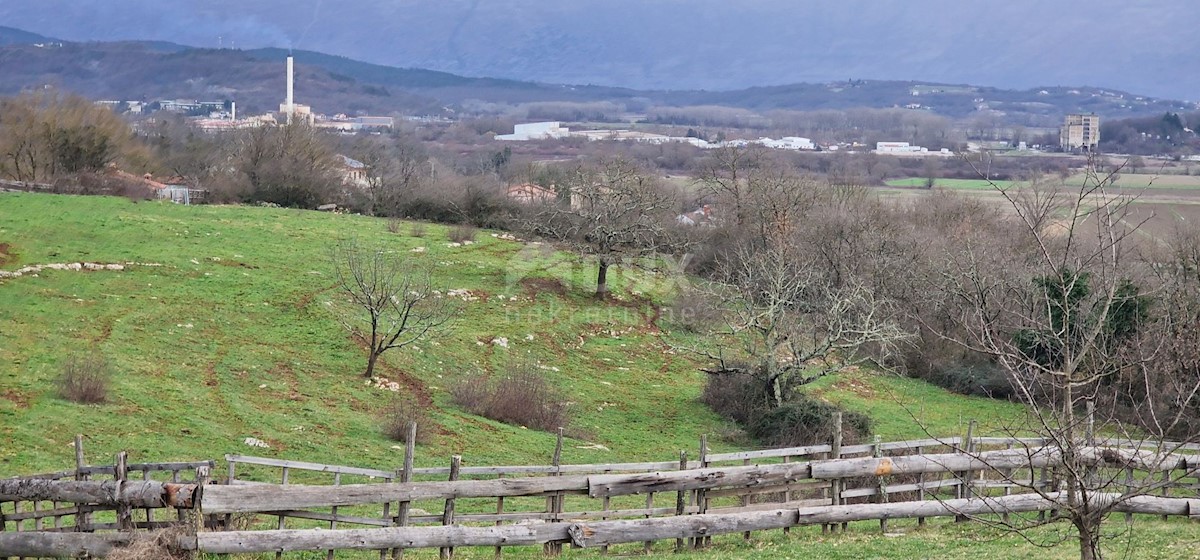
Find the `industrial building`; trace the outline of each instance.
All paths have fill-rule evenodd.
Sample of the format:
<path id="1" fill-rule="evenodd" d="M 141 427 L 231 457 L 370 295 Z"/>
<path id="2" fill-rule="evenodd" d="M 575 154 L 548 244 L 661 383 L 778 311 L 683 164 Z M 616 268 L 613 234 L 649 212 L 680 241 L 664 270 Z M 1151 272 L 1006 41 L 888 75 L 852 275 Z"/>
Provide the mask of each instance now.
<path id="1" fill-rule="evenodd" d="M 1065 151 L 1071 151 L 1080 150 L 1090 152 L 1095 151 L 1100 141 L 1100 116 L 1093 114 L 1068 114 L 1060 131 L 1060 146 Z"/>

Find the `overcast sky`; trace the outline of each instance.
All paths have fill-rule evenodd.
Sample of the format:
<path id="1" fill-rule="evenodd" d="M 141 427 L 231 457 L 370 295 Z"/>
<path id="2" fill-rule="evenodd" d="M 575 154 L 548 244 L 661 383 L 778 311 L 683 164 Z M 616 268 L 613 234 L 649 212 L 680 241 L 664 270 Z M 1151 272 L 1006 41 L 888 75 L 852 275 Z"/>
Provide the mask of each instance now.
<path id="1" fill-rule="evenodd" d="M 854 79 L 906 79 L 1020 88 L 1048 85 L 1092 85 L 1163 97 L 1200 100 L 1200 3 L 1193 0 L 704 0 L 172 0 L 4 0 L 0 5 L 0 24 L 69 40 L 157 39 L 198 46 L 291 47 L 326 52 L 382 64 L 443 70 L 469 75 L 652 88 L 728 89 L 804 81 Z"/>

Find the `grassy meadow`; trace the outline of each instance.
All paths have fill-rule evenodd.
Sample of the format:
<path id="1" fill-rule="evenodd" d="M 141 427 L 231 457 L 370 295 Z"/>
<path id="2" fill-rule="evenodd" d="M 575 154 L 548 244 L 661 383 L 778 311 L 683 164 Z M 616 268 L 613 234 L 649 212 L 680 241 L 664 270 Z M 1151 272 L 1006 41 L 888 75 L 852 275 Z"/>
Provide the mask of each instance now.
<path id="1" fill-rule="evenodd" d="M 568 396 L 575 416 L 563 454 L 566 463 L 671 460 L 706 432 L 716 452 L 746 446 L 720 439 L 732 429 L 697 400 L 704 381 L 699 359 L 667 343 L 713 344 L 698 336 L 677 332 L 664 307 L 684 280 L 668 267 L 621 267 L 610 272 L 615 298 L 607 303 L 593 299 L 593 266 L 547 245 L 520 241 L 500 232 L 480 231 L 471 245 L 452 245 L 444 225 L 404 223 L 390 232 L 387 220 L 275 208 L 176 205 L 116 198 L 0 193 L 0 270 L 12 271 L 28 265 L 80 262 L 123 263 L 124 271 L 49 271 L 0 280 L 0 477 L 71 468 L 73 434 L 83 433 L 90 463 L 109 464 L 117 451 L 129 450 L 132 462 L 209 459 L 238 454 L 389 469 L 402 463 L 402 446 L 382 435 L 379 414 L 396 395 L 364 381 L 365 352 L 336 318 L 341 305 L 327 252 L 338 239 L 353 237 L 432 267 L 435 283 L 459 306 L 459 316 L 446 331 L 410 347 L 385 354 L 379 372 L 430 408 L 432 441 L 417 447 L 418 466 L 445 466 L 451 454 L 462 454 L 466 465 L 547 463 L 554 447 L 555 436 L 470 415 L 452 403 L 447 389 L 468 372 L 498 372 L 515 359 L 533 362 Z M 759 534 L 747 544 L 737 535 L 717 538 L 714 549 L 677 558 L 968 558 L 1071 557 L 1071 544 L 1047 554 L 1015 536 L 989 533 L 979 526 L 938 523 L 917 531 L 915 522 L 895 521 L 888 537 L 879 537 L 877 524 L 855 524 L 848 535 L 822 535 L 814 528 Z M 867 370 L 854 370 L 820 380 L 805 389 L 812 395 L 870 415 L 884 440 L 961 434 L 972 418 L 981 421 L 981 434 L 1022 417 L 1019 405 L 955 395 L 919 381 Z M 82 406 L 57 397 L 54 384 L 64 361 L 74 353 L 102 353 L 115 371 L 108 404 Z M 1135 549 L 1133 558 L 1195 557 L 1195 547 L 1179 547 L 1180 538 L 1200 539 L 1194 524 L 1147 521 L 1143 539 L 1155 547 Z M 252 478 L 278 477 L 277 469 L 238 471 Z M 540 549 L 505 552 L 510 558 L 540 557 Z M 461 558 L 491 557 L 491 550 L 461 550 Z M 247 446 L 246 437 L 265 441 L 269 448 Z M 413 551 L 412 557 L 432 558 L 436 551 Z M 613 548 L 623 554 L 641 551 L 632 546 Z M 655 552 L 671 551 L 670 543 L 659 542 Z M 595 552 L 568 551 L 571 556 L 596 556 Z"/>
<path id="2" fill-rule="evenodd" d="M 554 448 L 554 436 L 469 415 L 451 403 L 448 389 L 466 373 L 499 371 L 514 360 L 533 361 L 570 399 L 575 416 L 563 461 L 574 463 L 669 459 L 695 447 L 700 433 L 728 433 L 726 423 L 697 401 L 704 380 L 700 360 L 663 340 L 673 324 L 658 312 L 684 280 L 667 272 L 628 267 L 614 269 L 615 302 L 596 302 L 592 266 L 546 245 L 519 242 L 497 232 L 480 231 L 472 245 L 451 247 L 445 226 L 405 223 L 393 234 L 382 219 L 283 209 L 134 202 L 118 198 L 0 194 L 0 243 L 7 245 L 5 271 L 35 264 L 78 262 L 129 263 L 123 271 L 53 271 L 0 281 L 0 476 L 70 467 L 72 435 L 84 433 L 89 461 L 105 464 L 117 450 L 129 450 L 132 462 L 213 458 L 234 453 L 391 469 L 402 460 L 402 449 L 380 432 L 379 413 L 396 396 L 364 381 L 365 353 L 337 319 L 339 300 L 328 255 L 331 242 L 353 236 L 434 267 L 435 284 L 454 291 L 460 315 L 446 332 L 384 355 L 381 374 L 431 406 L 433 441 L 418 448 L 418 464 L 442 465 L 450 454 L 462 454 L 467 464 L 545 463 Z M 960 397 L 915 381 L 866 371 L 832 377 L 812 388 L 824 398 L 873 414 L 885 439 L 924 436 L 912 415 L 927 415 L 932 432 L 960 433 L 968 418 L 1012 417 L 1016 408 L 1004 403 Z M 55 396 L 54 382 L 66 357 L 79 352 L 102 352 L 116 371 L 108 405 L 78 405 Z M 246 437 L 265 441 L 270 448 L 247 447 Z M 714 449 L 732 446 L 714 438 Z"/>

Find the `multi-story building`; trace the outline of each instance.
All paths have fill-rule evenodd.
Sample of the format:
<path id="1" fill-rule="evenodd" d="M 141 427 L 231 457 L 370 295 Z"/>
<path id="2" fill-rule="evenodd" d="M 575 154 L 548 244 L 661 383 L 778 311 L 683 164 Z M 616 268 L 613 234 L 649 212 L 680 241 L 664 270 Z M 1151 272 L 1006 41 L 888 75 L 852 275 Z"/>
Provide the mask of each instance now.
<path id="1" fill-rule="evenodd" d="M 1068 114 L 1060 131 L 1060 145 L 1064 151 L 1070 151 L 1079 150 L 1091 152 L 1096 150 L 1100 140 L 1100 117 L 1094 114 Z"/>

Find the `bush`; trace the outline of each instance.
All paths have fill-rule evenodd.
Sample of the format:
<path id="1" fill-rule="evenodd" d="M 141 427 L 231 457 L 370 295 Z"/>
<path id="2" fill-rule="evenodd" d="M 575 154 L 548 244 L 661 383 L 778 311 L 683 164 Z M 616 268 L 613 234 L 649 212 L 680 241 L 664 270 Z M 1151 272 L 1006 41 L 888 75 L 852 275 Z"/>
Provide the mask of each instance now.
<path id="1" fill-rule="evenodd" d="M 451 242 L 462 243 L 469 241 L 473 242 L 477 233 L 477 228 L 470 225 L 459 225 L 453 227 L 448 230 L 448 238 Z"/>
<path id="2" fill-rule="evenodd" d="M 414 222 L 411 226 L 409 233 L 411 237 L 418 238 L 423 238 L 426 233 L 426 225 L 422 222 Z"/>
<path id="3" fill-rule="evenodd" d="M 842 413 L 842 435 L 844 443 L 856 443 L 865 439 L 871 433 L 870 418 L 857 412 L 846 411 L 832 404 L 802 395 L 797 395 L 781 406 L 764 411 L 748 426 L 749 434 L 768 446 L 788 447 L 818 444 L 831 441 L 834 433 L 833 418 L 838 411 Z"/>
<path id="4" fill-rule="evenodd" d="M 401 229 L 402 221 L 398 219 L 394 218 L 390 218 L 387 222 L 387 231 L 393 234 L 398 234 Z"/>
<path id="5" fill-rule="evenodd" d="M 768 408 L 767 395 L 762 384 L 751 375 L 746 373 L 738 374 L 710 374 L 701 395 L 701 401 L 719 415 L 735 422 L 744 427 L 749 426 L 762 412 Z M 737 368 L 741 364 L 731 364 L 730 367 Z"/>
<path id="6" fill-rule="evenodd" d="M 508 424 L 546 431 L 553 431 L 560 427 L 567 427 L 569 420 L 568 406 L 562 394 L 550 384 L 534 365 L 521 363 L 509 366 L 504 375 L 490 377 L 480 374 L 473 375 L 464 379 L 450 390 L 455 403 L 474 414 Z"/>
<path id="7" fill-rule="evenodd" d="M 407 443 L 410 424 L 414 422 L 418 425 L 416 443 L 427 444 L 431 439 L 433 423 L 425 409 L 411 396 L 400 396 L 387 405 L 381 414 L 381 421 L 384 433 L 390 440 Z"/>
<path id="8" fill-rule="evenodd" d="M 832 440 L 834 414 L 841 411 L 843 416 L 842 429 L 844 443 L 854 443 L 864 440 L 871 432 L 870 418 L 862 414 L 844 410 L 837 406 L 796 393 L 781 406 L 772 409 L 762 381 L 750 373 L 726 373 L 710 375 L 701 397 L 702 401 L 720 415 L 736 422 L 745 428 L 748 435 L 763 444 L 776 447 L 790 447 L 826 443 Z"/>
<path id="9" fill-rule="evenodd" d="M 71 355 L 64 364 L 57 382 L 58 395 L 67 400 L 82 404 L 98 404 L 106 402 L 111 378 L 111 371 L 105 359 L 99 354 L 94 353 Z"/>

